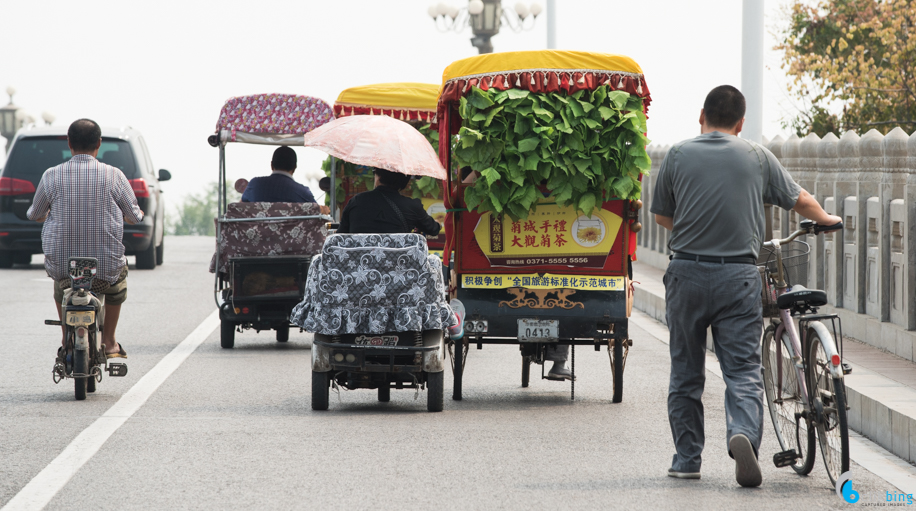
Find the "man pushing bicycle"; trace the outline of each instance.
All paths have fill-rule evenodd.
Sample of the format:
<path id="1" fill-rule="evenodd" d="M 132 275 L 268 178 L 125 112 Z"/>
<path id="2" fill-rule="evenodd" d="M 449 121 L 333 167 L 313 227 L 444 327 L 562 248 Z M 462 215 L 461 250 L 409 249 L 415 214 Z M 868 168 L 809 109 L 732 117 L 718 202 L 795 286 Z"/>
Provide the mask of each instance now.
<path id="1" fill-rule="evenodd" d="M 755 262 L 765 235 L 764 203 L 791 210 L 824 226 L 841 222 L 838 217 L 827 214 L 810 194 L 800 187 L 767 148 L 737 137 L 744 125 L 745 98 L 735 87 L 724 85 L 711 90 L 700 113 L 701 136 L 671 146 L 656 177 L 651 210 L 658 224 L 671 231 L 668 245 L 673 254 L 663 280 L 666 288 L 666 317 L 670 334 L 671 369 L 668 402 L 669 420 L 676 451 L 668 475 L 675 478 L 699 479 L 705 437 L 702 398 L 705 380 L 706 331 L 710 326 L 726 387 L 725 402 L 728 452 L 736 461 L 736 481 L 743 487 L 757 487 L 763 482 L 757 458 L 763 427 L 763 386 L 759 345 L 763 322 L 761 310 L 761 282 Z"/>

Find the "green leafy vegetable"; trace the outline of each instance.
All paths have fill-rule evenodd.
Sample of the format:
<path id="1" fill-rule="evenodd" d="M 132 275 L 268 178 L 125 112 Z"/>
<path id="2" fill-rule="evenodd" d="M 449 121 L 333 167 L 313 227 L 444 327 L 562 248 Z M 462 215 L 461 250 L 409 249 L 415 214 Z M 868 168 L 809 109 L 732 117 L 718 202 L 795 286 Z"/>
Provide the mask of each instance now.
<path id="1" fill-rule="evenodd" d="M 559 206 L 571 205 L 588 216 L 605 201 L 615 198 L 639 199 L 641 191 L 639 176 L 648 173 L 651 163 L 645 149 L 649 141 L 645 136 L 646 118 L 642 111 L 642 99 L 622 91 L 612 91 L 603 85 L 594 91 L 578 91 L 570 96 L 563 93 L 536 93 L 516 89 L 483 91 L 475 87 L 460 100 L 459 111 L 463 121 L 453 153 L 459 167 L 469 167 L 481 174 L 474 186 L 465 190 L 465 201 L 469 210 L 505 212 L 515 220 L 526 218 L 542 195 L 538 187 L 545 185 Z"/>

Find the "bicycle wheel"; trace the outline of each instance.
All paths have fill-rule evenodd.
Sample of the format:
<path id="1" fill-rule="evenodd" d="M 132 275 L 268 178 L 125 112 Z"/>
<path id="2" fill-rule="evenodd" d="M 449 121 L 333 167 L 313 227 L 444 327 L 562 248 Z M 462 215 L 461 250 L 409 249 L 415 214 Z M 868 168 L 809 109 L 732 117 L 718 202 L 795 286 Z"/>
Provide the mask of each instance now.
<path id="1" fill-rule="evenodd" d="M 823 459 L 832 485 L 836 484 L 837 479 L 845 472 L 849 470 L 849 440 L 844 380 L 832 376 L 829 369 L 830 360 L 826 353 L 826 343 L 834 344 L 832 338 L 822 338 L 815 328 L 810 332 L 808 375 L 809 387 L 813 393 L 812 408 L 816 415 L 816 429 Z"/>
<path id="2" fill-rule="evenodd" d="M 770 325 L 764 332 L 762 351 L 764 386 L 768 409 L 772 420 L 778 441 L 783 452 L 794 448 L 798 457 L 792 467 L 799 474 L 806 475 L 813 469 L 815 454 L 815 435 L 802 414 L 804 407 L 801 387 L 798 380 L 796 368 L 786 344 L 788 336 L 784 333 L 782 342 L 775 340 L 775 325 Z"/>

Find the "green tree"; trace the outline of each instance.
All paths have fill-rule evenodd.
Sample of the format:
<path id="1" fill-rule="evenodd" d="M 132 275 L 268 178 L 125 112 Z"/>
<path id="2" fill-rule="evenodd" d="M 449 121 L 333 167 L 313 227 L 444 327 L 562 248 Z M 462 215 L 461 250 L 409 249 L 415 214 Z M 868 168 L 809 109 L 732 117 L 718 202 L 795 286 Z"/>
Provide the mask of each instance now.
<path id="1" fill-rule="evenodd" d="M 783 42 L 775 48 L 784 52 L 783 68 L 792 80 L 788 87 L 789 92 L 806 106 L 796 117 L 784 122 L 801 136 L 814 132 L 821 136 L 831 131 L 853 130 L 863 132 L 873 128 L 886 133 L 895 127 L 916 125 L 916 78 L 913 73 L 916 62 L 916 3 L 912 0 L 819 0 L 815 6 L 809 1 L 797 1 L 789 7 L 789 22 L 782 32 Z"/>
<path id="2" fill-rule="evenodd" d="M 167 232 L 172 235 L 191 235 L 214 236 L 215 232 L 214 220 L 217 216 L 218 206 L 217 200 L 218 192 L 218 184 L 214 182 L 209 184 L 204 192 L 189 195 L 184 198 L 183 202 L 176 207 L 177 215 L 167 217 Z M 231 186 L 228 190 L 228 202 L 240 201 L 240 195 Z"/>

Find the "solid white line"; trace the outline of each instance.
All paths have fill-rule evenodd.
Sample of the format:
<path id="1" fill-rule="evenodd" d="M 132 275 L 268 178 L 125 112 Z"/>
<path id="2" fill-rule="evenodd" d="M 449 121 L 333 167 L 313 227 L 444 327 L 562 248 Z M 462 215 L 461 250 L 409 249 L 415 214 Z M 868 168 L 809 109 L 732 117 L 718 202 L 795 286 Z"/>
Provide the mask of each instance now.
<path id="1" fill-rule="evenodd" d="M 219 325 L 219 311 L 214 311 L 178 345 L 160 361 L 132 387 L 102 416 L 82 432 L 47 466 L 38 474 L 3 507 L 0 511 L 42 510 L 86 462 L 90 460 L 113 433 L 127 421 L 147 400 L 158 388 L 196 349 Z"/>
<path id="2" fill-rule="evenodd" d="M 869 471 L 908 494 L 916 493 L 916 468 L 890 452 L 850 429 L 850 459 Z M 669 333 L 666 326 L 643 312 L 634 309 L 630 320 L 658 340 L 667 345 L 669 341 Z M 717 359 L 713 353 L 707 352 L 706 370 L 722 378 L 721 370 Z"/>

